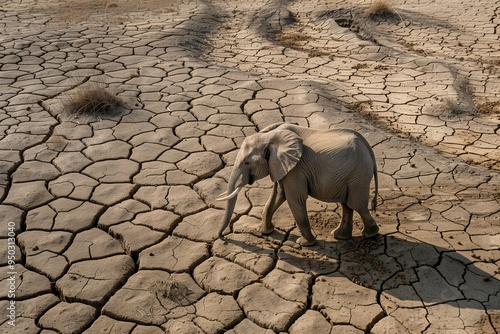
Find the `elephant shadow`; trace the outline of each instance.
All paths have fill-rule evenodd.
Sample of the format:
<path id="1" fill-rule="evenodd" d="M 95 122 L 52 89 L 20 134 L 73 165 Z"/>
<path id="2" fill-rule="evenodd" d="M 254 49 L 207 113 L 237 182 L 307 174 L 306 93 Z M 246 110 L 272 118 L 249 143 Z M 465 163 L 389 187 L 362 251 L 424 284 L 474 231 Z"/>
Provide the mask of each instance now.
<path id="1" fill-rule="evenodd" d="M 279 247 L 266 249 L 262 242 L 258 243 L 232 239 L 228 241 L 250 252 L 257 253 L 257 256 L 274 256 L 275 262 L 274 268 L 291 273 L 302 272 L 324 277 L 341 275 L 358 285 L 375 290 L 378 294 L 412 307 L 427 306 L 447 303 L 464 302 L 467 308 L 494 310 L 500 310 L 500 271 L 498 265 L 498 251 L 478 250 L 469 250 L 459 251 L 430 244 L 400 233 L 379 236 L 372 238 L 355 237 L 349 240 L 318 239 L 317 244 L 311 247 L 300 247 L 294 241 L 298 236 L 291 234 L 287 236 L 279 230 L 266 237 L 254 237 L 263 240 L 273 239 L 268 245 L 280 245 Z"/>

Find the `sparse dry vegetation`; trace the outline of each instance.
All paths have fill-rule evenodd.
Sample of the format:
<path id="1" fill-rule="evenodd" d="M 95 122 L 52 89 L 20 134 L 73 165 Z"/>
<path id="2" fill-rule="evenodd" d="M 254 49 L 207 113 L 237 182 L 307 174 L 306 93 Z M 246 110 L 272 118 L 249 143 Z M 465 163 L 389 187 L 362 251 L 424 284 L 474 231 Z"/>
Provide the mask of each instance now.
<path id="1" fill-rule="evenodd" d="M 500 101 L 490 101 L 492 102 L 488 102 L 480 103 L 477 108 L 478 108 L 479 113 L 484 114 L 500 114 Z"/>
<path id="2" fill-rule="evenodd" d="M 71 94 L 65 95 L 62 99 L 62 103 L 65 111 L 68 115 L 77 116 L 89 116 L 98 117 L 115 114 L 118 112 L 119 108 L 125 106 L 122 100 L 114 94 L 110 92 L 99 84 L 89 84 L 76 88 Z"/>
<path id="3" fill-rule="evenodd" d="M 364 112 L 366 106 L 371 106 L 373 102 L 371 101 L 357 101 L 359 102 L 355 102 L 347 104 L 346 106 L 351 112 L 360 113 Z"/>
<path id="4" fill-rule="evenodd" d="M 158 298 L 162 299 L 164 298 L 169 299 L 174 302 L 180 305 L 186 305 L 186 303 L 190 303 L 186 297 L 192 293 L 192 291 L 171 277 L 166 280 L 158 280 L 150 287 L 149 291 L 155 294 Z"/>
<path id="5" fill-rule="evenodd" d="M 303 42 L 308 42 L 311 38 L 311 37 L 301 32 L 295 32 L 293 33 L 281 33 L 276 36 L 276 40 L 281 44 L 286 47 L 298 47 L 302 46 Z"/>
<path id="6" fill-rule="evenodd" d="M 391 0 L 372 0 L 372 2 L 369 8 L 367 9 L 366 14 L 368 17 L 372 18 L 378 15 L 382 16 L 385 15 L 389 15 L 393 14 L 392 5 L 393 5 Z"/>
<path id="7" fill-rule="evenodd" d="M 329 53 L 318 48 L 315 48 L 310 51 L 309 50 L 308 56 L 312 58 L 312 57 L 316 57 L 327 56 L 329 55 Z"/>
<path id="8" fill-rule="evenodd" d="M 357 64 L 352 66 L 352 69 L 358 70 L 360 69 L 364 69 L 369 67 L 368 64 L 364 63 L 359 63 Z"/>
<path id="9" fill-rule="evenodd" d="M 389 67 L 384 65 L 376 65 L 374 68 L 375 70 L 386 71 L 390 68 Z"/>
<path id="10" fill-rule="evenodd" d="M 424 50 L 420 48 L 416 48 L 416 43 L 403 43 L 403 45 L 407 46 L 410 52 L 417 53 L 415 54 L 422 55 L 426 55 L 427 57 L 427 53 Z"/>
<path id="11" fill-rule="evenodd" d="M 469 112 L 458 100 L 450 98 L 444 98 L 442 102 L 443 102 L 443 104 L 442 109 L 444 114 L 457 116 L 460 115 L 468 114 Z"/>

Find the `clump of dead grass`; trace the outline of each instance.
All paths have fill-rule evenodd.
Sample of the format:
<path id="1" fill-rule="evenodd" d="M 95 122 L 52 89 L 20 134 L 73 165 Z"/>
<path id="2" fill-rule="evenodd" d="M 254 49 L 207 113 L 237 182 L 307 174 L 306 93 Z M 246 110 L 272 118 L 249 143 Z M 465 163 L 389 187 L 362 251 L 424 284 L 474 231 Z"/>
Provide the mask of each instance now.
<path id="1" fill-rule="evenodd" d="M 72 92 L 63 97 L 62 103 L 66 114 L 73 116 L 88 116 L 100 118 L 101 117 L 114 115 L 118 113 L 120 108 L 124 106 L 124 102 L 117 96 L 106 89 L 106 88 L 99 84 L 89 84 L 77 88 Z"/>
<path id="2" fill-rule="evenodd" d="M 372 106 L 373 102 L 374 101 L 356 101 L 358 102 L 354 102 L 346 104 L 346 108 L 347 107 L 349 111 L 356 113 L 361 113 L 365 112 L 365 108 L 368 108 Z"/>
<path id="3" fill-rule="evenodd" d="M 480 103 L 477 108 L 480 114 L 500 114 L 500 101 L 487 101 L 489 102 Z"/>
<path id="4" fill-rule="evenodd" d="M 310 58 L 317 57 L 329 56 L 329 53 L 318 48 L 313 48 L 312 50 L 308 52 L 308 55 Z"/>
<path id="5" fill-rule="evenodd" d="M 168 299 L 180 305 L 186 305 L 190 303 L 188 297 L 189 295 L 193 293 L 191 290 L 171 277 L 170 277 L 165 280 L 157 280 L 149 289 L 150 292 L 155 294 L 158 298 L 163 299 Z"/>
<path id="6" fill-rule="evenodd" d="M 357 64 L 352 66 L 351 68 L 357 70 L 364 69 L 369 67 L 369 65 L 365 63 L 359 63 Z"/>
<path id="7" fill-rule="evenodd" d="M 276 36 L 276 40 L 281 44 L 286 47 L 292 47 L 296 48 L 302 46 L 303 44 L 311 39 L 311 37 L 301 32 L 294 32 L 292 33 L 281 33 Z"/>
<path id="8" fill-rule="evenodd" d="M 366 11 L 366 16 L 370 18 L 373 18 L 377 16 L 383 16 L 390 15 L 394 14 L 392 8 L 393 4 L 392 0 L 372 0 L 372 2 L 370 6 Z"/>
<path id="9" fill-rule="evenodd" d="M 465 105 L 458 100 L 457 99 L 449 98 L 445 98 L 443 99 L 442 100 L 442 107 L 441 107 L 443 114 L 451 116 L 455 116 L 466 115 L 471 113 Z"/>

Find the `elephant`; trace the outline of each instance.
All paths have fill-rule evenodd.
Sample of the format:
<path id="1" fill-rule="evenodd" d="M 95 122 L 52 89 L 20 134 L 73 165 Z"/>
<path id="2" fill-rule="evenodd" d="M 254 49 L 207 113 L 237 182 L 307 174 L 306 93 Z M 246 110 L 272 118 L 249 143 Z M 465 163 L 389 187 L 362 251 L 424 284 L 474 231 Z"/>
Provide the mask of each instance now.
<path id="1" fill-rule="evenodd" d="M 273 183 L 273 190 L 263 210 L 261 233 L 267 235 L 273 232 L 272 215 L 286 200 L 302 236 L 296 241 L 299 245 L 310 246 L 315 244 L 316 239 L 311 230 L 306 207 L 306 201 L 309 196 L 324 202 L 340 202 L 342 206 L 342 215 L 340 224 L 332 233 L 336 239 L 348 239 L 352 238 L 353 218 L 353 210 L 359 213 L 364 224 L 362 234 L 366 239 L 378 235 L 379 229 L 368 208 L 372 176 L 375 183 L 375 193 L 371 203 L 371 209 L 376 210 L 378 191 L 377 169 L 374 152 L 366 139 L 359 133 L 353 130 L 344 129 L 319 130 L 286 123 L 277 123 L 264 128 L 259 132 L 244 138 L 228 181 L 227 191 L 217 200 L 228 201 L 222 223 L 217 238 L 224 239 L 223 233 L 230 223 L 238 194 L 241 188 L 269 175 Z"/>

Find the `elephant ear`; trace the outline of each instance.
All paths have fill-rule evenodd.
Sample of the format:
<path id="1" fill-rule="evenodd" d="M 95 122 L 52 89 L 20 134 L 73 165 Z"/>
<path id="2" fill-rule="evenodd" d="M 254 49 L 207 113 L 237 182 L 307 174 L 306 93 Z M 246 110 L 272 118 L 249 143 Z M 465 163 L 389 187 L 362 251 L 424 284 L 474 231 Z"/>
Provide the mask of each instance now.
<path id="1" fill-rule="evenodd" d="M 302 155 L 302 140 L 295 132 L 288 130 L 275 130 L 270 132 L 272 135 L 269 145 L 269 157 L 268 161 L 271 180 L 274 182 L 281 180 L 285 175 L 293 169 L 300 160 Z"/>

